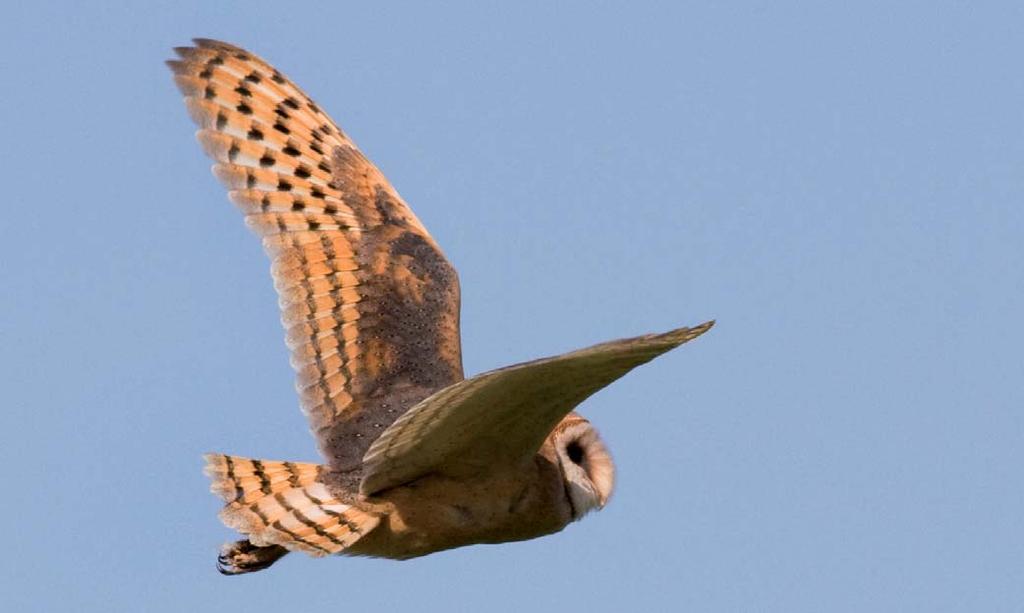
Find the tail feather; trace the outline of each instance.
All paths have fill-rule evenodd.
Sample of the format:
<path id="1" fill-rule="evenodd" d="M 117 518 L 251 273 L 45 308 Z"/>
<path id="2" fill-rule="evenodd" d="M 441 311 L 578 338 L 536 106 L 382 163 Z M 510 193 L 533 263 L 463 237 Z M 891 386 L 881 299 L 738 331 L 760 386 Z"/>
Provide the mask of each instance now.
<path id="1" fill-rule="evenodd" d="M 219 454 L 207 454 L 205 471 L 212 479 L 211 490 L 227 503 L 219 515 L 224 524 L 246 535 L 251 543 L 258 547 L 279 546 L 291 551 L 299 551 L 318 557 L 341 552 L 353 544 L 376 526 L 379 520 L 376 516 L 336 499 L 318 478 L 323 467 L 315 464 L 257 460 Z"/>

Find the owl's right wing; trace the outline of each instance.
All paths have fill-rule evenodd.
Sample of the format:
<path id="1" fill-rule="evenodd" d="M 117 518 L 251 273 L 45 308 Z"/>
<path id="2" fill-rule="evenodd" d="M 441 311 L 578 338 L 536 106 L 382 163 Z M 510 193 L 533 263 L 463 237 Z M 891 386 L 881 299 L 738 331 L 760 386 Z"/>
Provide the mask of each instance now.
<path id="1" fill-rule="evenodd" d="M 496 465 L 516 462 L 534 455 L 555 426 L 582 401 L 636 367 L 706 332 L 715 322 L 710 321 L 694 327 L 609 342 L 561 355 L 494 370 L 457 383 L 425 399 L 396 420 L 370 447 L 365 457 L 360 493 L 368 495 L 402 484 L 428 473 L 456 475 L 479 474 Z"/>
<path id="2" fill-rule="evenodd" d="M 459 331 L 459 288 L 456 272 L 418 219 L 379 170 L 358 149 L 312 99 L 270 64 L 244 49 L 218 41 L 196 39 L 196 46 L 175 49 L 182 59 L 168 61 L 192 118 L 199 124 L 198 139 L 216 163 L 213 168 L 269 254 L 302 406 L 331 468 L 346 471 L 358 468 L 369 444 L 404 411 L 436 391 L 462 379 Z"/>

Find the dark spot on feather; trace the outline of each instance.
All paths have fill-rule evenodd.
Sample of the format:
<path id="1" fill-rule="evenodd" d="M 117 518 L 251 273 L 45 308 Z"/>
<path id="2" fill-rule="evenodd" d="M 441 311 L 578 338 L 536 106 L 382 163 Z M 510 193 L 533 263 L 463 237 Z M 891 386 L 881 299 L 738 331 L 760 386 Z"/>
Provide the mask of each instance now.
<path id="1" fill-rule="evenodd" d="M 215 90 L 212 85 L 206 85 L 204 92 L 204 97 L 207 99 L 213 99 L 216 95 Z"/>
<path id="2" fill-rule="evenodd" d="M 303 166 L 298 166 L 295 170 L 295 175 L 299 177 L 304 179 L 308 179 L 311 175 L 310 171 L 307 167 Z"/>
<path id="3" fill-rule="evenodd" d="M 325 160 L 318 163 L 318 167 L 319 169 L 326 173 L 330 173 L 331 171 L 330 167 Z"/>
<path id="4" fill-rule="evenodd" d="M 381 218 L 382 222 L 398 226 L 404 226 L 408 225 L 399 213 L 399 206 L 384 189 L 378 189 L 374 205 Z M 402 237 L 409 236 L 415 236 L 408 233 Z"/>
<path id="5" fill-rule="evenodd" d="M 259 160 L 260 166 L 265 167 L 273 166 L 275 163 L 275 159 L 268 155 L 263 155 Z"/>
<path id="6" fill-rule="evenodd" d="M 286 82 L 282 75 L 277 71 L 275 70 L 272 75 L 271 78 L 275 83 L 282 84 Z"/>
<path id="7" fill-rule="evenodd" d="M 277 186 L 280 191 L 288 192 L 292 190 L 293 185 L 284 179 L 280 179 Z"/>
<path id="8" fill-rule="evenodd" d="M 239 149 L 236 144 L 232 143 L 232 144 L 228 151 L 228 160 L 234 162 L 239 152 Z"/>
<path id="9" fill-rule="evenodd" d="M 325 193 L 318 187 L 312 187 L 311 190 L 311 195 L 316 198 L 323 198 L 325 197 Z"/>
<path id="10" fill-rule="evenodd" d="M 235 110 L 245 115 L 249 115 L 253 114 L 253 110 L 250 106 L 245 103 L 239 103 Z"/>
<path id="11" fill-rule="evenodd" d="M 251 128 L 247 134 L 248 138 L 253 140 L 260 141 L 264 140 L 264 133 L 260 130 L 256 128 Z"/>
<path id="12" fill-rule="evenodd" d="M 321 224 L 319 222 L 311 220 L 308 220 L 308 229 L 312 231 L 318 230 L 319 229 Z"/>
<path id="13" fill-rule="evenodd" d="M 305 209 L 305 203 L 301 200 L 298 199 L 293 202 L 292 207 L 291 207 L 293 211 L 301 211 Z"/>
<path id="14" fill-rule="evenodd" d="M 286 154 L 293 157 L 297 157 L 301 155 L 300 151 L 291 145 L 286 145 L 281 151 Z"/>
<path id="15" fill-rule="evenodd" d="M 293 97 L 288 97 L 283 100 L 283 104 L 294 110 L 299 110 L 299 104 Z"/>
<path id="16" fill-rule="evenodd" d="M 223 129 L 227 122 L 227 119 L 223 112 L 218 112 L 216 118 L 215 125 L 217 130 L 223 130 Z"/>
<path id="17" fill-rule="evenodd" d="M 261 79 L 260 75 L 257 72 L 253 71 L 245 77 L 246 81 L 256 84 L 260 83 Z"/>
<path id="18" fill-rule="evenodd" d="M 310 149 L 321 155 L 324 155 L 324 151 L 320 145 L 316 142 L 312 142 L 307 145 L 311 148 Z"/>
<path id="19" fill-rule="evenodd" d="M 243 85 L 239 85 L 233 90 L 244 97 L 251 97 L 252 95 L 250 90 Z"/>
<path id="20" fill-rule="evenodd" d="M 276 130 L 286 135 L 289 135 L 291 131 L 287 126 L 280 122 L 276 122 L 273 127 Z"/>

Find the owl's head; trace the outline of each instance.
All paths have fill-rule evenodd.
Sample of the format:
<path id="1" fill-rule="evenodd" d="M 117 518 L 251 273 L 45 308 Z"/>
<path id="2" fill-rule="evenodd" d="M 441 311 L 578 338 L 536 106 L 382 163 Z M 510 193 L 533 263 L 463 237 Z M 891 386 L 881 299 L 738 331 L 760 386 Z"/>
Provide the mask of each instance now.
<path id="1" fill-rule="evenodd" d="M 615 474 L 612 458 L 597 431 L 588 421 L 577 414 L 571 413 L 549 434 L 549 440 L 557 457 L 571 511 L 573 521 L 580 519 L 591 510 L 603 508 L 612 494 Z"/>

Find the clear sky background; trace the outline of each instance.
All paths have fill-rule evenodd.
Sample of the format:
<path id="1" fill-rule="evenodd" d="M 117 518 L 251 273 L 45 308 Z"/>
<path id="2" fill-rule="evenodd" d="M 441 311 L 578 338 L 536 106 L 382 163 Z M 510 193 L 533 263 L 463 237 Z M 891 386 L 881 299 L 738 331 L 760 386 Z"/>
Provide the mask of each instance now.
<path id="1" fill-rule="evenodd" d="M 1024 77 L 1024 11 L 1019 3 L 911 2 L 699 4 L 531 3 L 219 3 L 173 1 L 150 4 L 9 2 L 0 29 L 2 220 L 0 224 L 0 356 L 4 553 L 0 558 L 0 607 L 5 611 L 518 611 L 1019 611 L 1024 605 Z M 226 579 L 213 570 L 217 546 L 234 535 L 219 524 L 199 455 L 214 450 L 265 458 L 316 460 L 314 445 L 298 407 L 265 256 L 212 175 L 163 60 L 194 35 L 226 39 L 265 57 L 308 90 L 394 182 L 460 270 L 463 292 L 462 331 L 468 374 L 613 338 L 717 319 L 713 332 L 628 376 L 583 406 L 616 455 L 620 484 L 609 507 L 553 537 L 515 544 L 464 548 L 409 562 L 290 556 L 265 573 Z"/>

